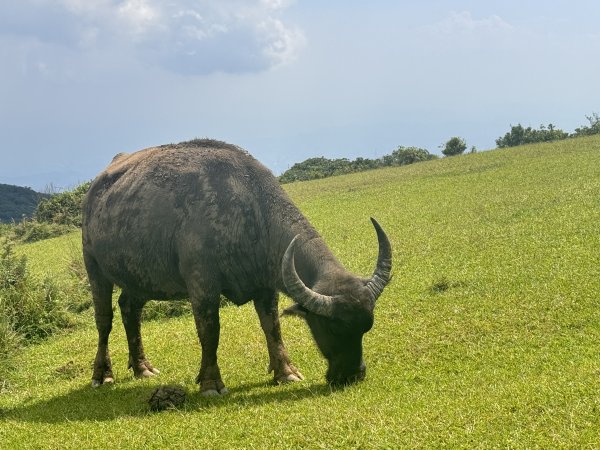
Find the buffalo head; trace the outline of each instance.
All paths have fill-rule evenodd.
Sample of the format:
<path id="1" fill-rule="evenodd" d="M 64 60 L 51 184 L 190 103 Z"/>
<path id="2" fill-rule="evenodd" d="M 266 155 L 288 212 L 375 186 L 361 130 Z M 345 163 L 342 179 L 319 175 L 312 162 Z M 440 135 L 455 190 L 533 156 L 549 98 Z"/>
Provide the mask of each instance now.
<path id="1" fill-rule="evenodd" d="M 389 241 L 381 226 L 371 218 L 377 234 L 379 245 L 379 252 L 376 268 L 371 278 L 363 279 L 350 274 L 342 270 L 335 270 L 333 279 L 317 280 L 312 289 L 306 286 L 297 273 L 294 260 L 294 251 L 299 236 L 295 237 L 288 246 L 282 261 L 282 274 L 284 283 L 288 292 L 296 304 L 285 310 L 284 314 L 298 315 L 305 319 L 321 352 L 328 361 L 327 380 L 331 385 L 343 385 L 362 380 L 366 374 L 366 367 L 362 355 L 362 340 L 364 333 L 370 330 L 373 324 L 373 313 L 376 301 L 391 278 L 392 253 Z"/>

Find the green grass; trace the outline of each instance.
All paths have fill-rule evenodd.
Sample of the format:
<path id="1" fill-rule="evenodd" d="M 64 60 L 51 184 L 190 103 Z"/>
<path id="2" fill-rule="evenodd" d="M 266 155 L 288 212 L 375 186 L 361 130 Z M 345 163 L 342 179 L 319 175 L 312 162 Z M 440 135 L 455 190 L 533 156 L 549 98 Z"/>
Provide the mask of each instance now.
<path id="1" fill-rule="evenodd" d="M 371 214 L 384 226 L 394 245 L 394 279 L 377 303 L 375 327 L 364 339 L 367 380 L 346 390 L 332 391 L 323 383 L 326 365 L 316 349 L 305 324 L 294 318 L 283 319 L 283 332 L 290 354 L 307 379 L 291 386 L 272 386 L 266 371 L 268 359 L 263 336 L 252 306 L 222 308 L 221 373 L 232 394 L 222 399 L 203 399 L 193 383 L 199 364 L 199 349 L 191 316 L 143 323 L 147 355 L 163 372 L 153 380 L 137 381 L 127 369 L 126 340 L 117 316 L 111 339 L 117 385 L 94 390 L 88 387 L 97 338 L 93 323 L 24 350 L 10 384 L 0 396 L 0 447 L 13 448 L 167 448 L 371 448 L 436 447 L 599 448 L 600 442 L 600 227 L 600 139 L 593 137 L 475 154 L 285 186 L 287 190 L 346 266 L 357 274 L 370 275 L 376 258 L 376 237 L 368 219 Z M 59 273 L 72 235 L 23 247 L 37 271 Z M 150 413 L 145 402 L 155 386 L 172 383 L 185 385 L 189 396 L 182 410 Z"/>
<path id="2" fill-rule="evenodd" d="M 70 269 L 74 262 L 83 263 L 81 238 L 81 234 L 78 230 L 61 236 L 25 244 L 20 246 L 15 249 L 18 254 L 26 255 L 28 259 L 27 261 L 30 271 L 38 277 L 51 277 L 59 282 L 66 283 L 70 282 L 73 275 Z"/>

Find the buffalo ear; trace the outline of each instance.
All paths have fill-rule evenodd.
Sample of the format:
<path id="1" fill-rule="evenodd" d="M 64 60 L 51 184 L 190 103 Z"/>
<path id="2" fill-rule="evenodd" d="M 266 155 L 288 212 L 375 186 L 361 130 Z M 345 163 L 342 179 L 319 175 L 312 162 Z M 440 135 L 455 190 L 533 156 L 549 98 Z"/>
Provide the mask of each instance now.
<path id="1" fill-rule="evenodd" d="M 297 316 L 302 318 L 306 318 L 307 311 L 300 305 L 295 303 L 294 305 L 283 310 L 281 316 Z"/>

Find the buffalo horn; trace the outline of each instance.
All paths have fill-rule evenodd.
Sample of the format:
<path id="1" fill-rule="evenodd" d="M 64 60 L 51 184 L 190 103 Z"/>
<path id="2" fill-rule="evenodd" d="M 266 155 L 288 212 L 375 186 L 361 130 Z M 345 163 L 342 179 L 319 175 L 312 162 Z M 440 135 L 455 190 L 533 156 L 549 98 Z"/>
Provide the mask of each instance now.
<path id="1" fill-rule="evenodd" d="M 371 220 L 375 228 L 378 238 L 379 250 L 376 268 L 371 278 L 365 286 L 371 291 L 373 304 L 381 294 L 383 290 L 390 280 L 391 278 L 392 254 L 391 245 L 384 231 L 375 219 L 371 217 Z"/>
<path id="2" fill-rule="evenodd" d="M 295 245 L 300 235 L 296 235 L 290 243 L 284 255 L 282 262 L 282 275 L 284 283 L 292 299 L 307 310 L 319 315 L 327 317 L 333 317 L 333 308 L 334 302 L 332 297 L 320 294 L 307 287 L 302 281 L 296 271 L 294 257 Z"/>

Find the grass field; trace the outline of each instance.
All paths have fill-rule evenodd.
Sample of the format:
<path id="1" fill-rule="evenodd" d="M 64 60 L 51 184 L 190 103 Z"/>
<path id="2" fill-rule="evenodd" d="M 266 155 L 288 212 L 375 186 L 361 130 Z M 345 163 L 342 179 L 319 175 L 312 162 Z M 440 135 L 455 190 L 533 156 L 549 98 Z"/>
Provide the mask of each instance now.
<path id="1" fill-rule="evenodd" d="M 425 447 L 599 448 L 600 440 L 600 138 L 583 138 L 553 143 L 493 151 L 285 186 L 288 192 L 348 268 L 358 274 L 371 275 L 376 257 L 376 236 L 367 218 L 374 215 L 386 230 L 394 247 L 394 278 L 378 302 L 374 329 L 365 336 L 366 381 L 346 389 L 333 391 L 323 383 L 326 364 L 318 352 L 304 323 L 292 317 L 282 321 L 284 336 L 292 358 L 307 379 L 294 385 L 272 386 L 266 371 L 268 359 L 264 338 L 252 306 L 222 308 L 219 356 L 222 374 L 231 394 L 222 399 L 202 398 L 193 382 L 199 363 L 199 348 L 191 316 L 143 323 L 147 355 L 162 372 L 155 379 L 138 381 L 127 370 L 126 340 L 117 314 L 111 340 L 117 384 L 94 390 L 89 385 L 97 338 L 91 315 L 87 325 L 25 349 L 18 361 L 18 370 L 0 395 L 0 448 L 378 448 Z M 21 247 L 30 257 L 33 270 L 62 276 L 66 255 L 78 251 L 78 234 Z M 181 410 L 150 413 L 146 400 L 158 384 L 183 384 L 189 395 Z M 282 298 L 282 308 L 291 301 Z"/>

